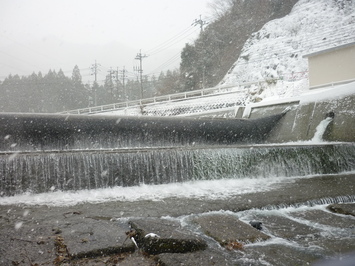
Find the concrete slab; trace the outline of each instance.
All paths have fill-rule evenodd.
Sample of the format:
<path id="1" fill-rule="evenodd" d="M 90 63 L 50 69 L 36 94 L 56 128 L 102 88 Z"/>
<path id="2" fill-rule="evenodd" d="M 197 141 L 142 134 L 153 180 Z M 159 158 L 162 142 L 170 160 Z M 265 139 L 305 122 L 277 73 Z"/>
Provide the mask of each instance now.
<path id="1" fill-rule="evenodd" d="M 234 216 L 230 215 L 218 214 L 208 214 L 202 215 L 193 220 L 200 226 L 202 231 L 207 235 L 213 238 L 223 246 L 225 246 L 234 241 L 245 243 L 260 241 L 269 239 L 270 237 L 256 229 L 250 225 L 243 222 L 239 220 Z"/>
<path id="2" fill-rule="evenodd" d="M 133 243 L 130 241 L 125 241 L 126 237 L 125 232 L 129 230 L 129 227 L 127 223 L 119 223 L 116 221 L 99 218 L 86 217 L 82 215 L 77 215 L 66 218 L 61 224 L 57 225 L 61 232 L 61 236 L 63 237 L 69 252 L 72 257 L 87 257 L 94 256 L 97 254 L 111 254 L 126 251 L 134 251 Z"/>
<path id="3" fill-rule="evenodd" d="M 134 224 L 134 227 L 138 228 L 142 230 L 147 234 L 150 233 L 154 233 L 160 236 L 160 238 L 164 238 L 187 239 L 195 239 L 196 237 L 195 235 L 185 229 L 183 229 L 181 225 L 178 221 L 170 219 L 156 218 L 145 218 L 143 219 L 130 219 L 130 223 Z"/>
<path id="4" fill-rule="evenodd" d="M 134 237 L 137 244 L 140 249 L 149 254 L 174 253 L 183 253 L 192 252 L 205 249 L 207 245 L 204 240 L 198 237 L 194 233 L 182 228 L 179 222 L 165 219 L 149 218 L 144 219 L 135 219 L 130 221 L 130 224 L 135 231 Z M 153 234 L 157 237 L 151 237 L 147 234 Z"/>
<path id="5" fill-rule="evenodd" d="M 32 263 L 44 264 L 51 265 L 56 257 L 54 243 L 54 238 L 55 236 L 52 230 L 53 226 L 51 224 L 40 222 L 30 209 L 31 208 L 14 206 L 1 206 L 0 217 L 0 265 L 29 265 Z"/>
<path id="6" fill-rule="evenodd" d="M 259 245 L 253 246 L 246 246 L 244 255 L 240 258 L 238 260 L 234 265 L 311 265 L 312 262 L 316 261 L 324 256 L 324 254 L 320 253 L 313 249 L 307 249 L 301 248 L 296 245 L 274 244 L 260 246 Z"/>
<path id="7" fill-rule="evenodd" d="M 320 230 L 292 220 L 286 217 L 278 215 L 274 215 L 274 213 L 270 211 L 271 212 L 258 213 L 252 218 L 263 223 L 263 230 L 268 233 L 275 236 L 287 239 L 293 239 L 300 236 L 305 235 L 316 234 L 320 232 Z"/>
<path id="8" fill-rule="evenodd" d="M 314 223 L 315 227 L 317 224 L 322 225 L 326 225 L 334 227 L 343 228 L 348 228 L 348 232 L 349 234 L 353 234 L 355 237 L 355 217 L 351 216 L 335 214 L 328 212 L 320 210 L 313 210 L 309 211 L 295 212 L 291 214 L 294 217 L 305 219 Z"/>
<path id="9" fill-rule="evenodd" d="M 191 253 L 186 253 L 182 254 L 176 253 L 171 253 L 159 254 L 158 265 L 165 265 L 169 266 L 178 265 L 199 265 L 203 266 L 208 265 L 225 266 L 234 265 L 230 257 L 218 252 L 209 249 L 205 251 L 198 251 Z"/>

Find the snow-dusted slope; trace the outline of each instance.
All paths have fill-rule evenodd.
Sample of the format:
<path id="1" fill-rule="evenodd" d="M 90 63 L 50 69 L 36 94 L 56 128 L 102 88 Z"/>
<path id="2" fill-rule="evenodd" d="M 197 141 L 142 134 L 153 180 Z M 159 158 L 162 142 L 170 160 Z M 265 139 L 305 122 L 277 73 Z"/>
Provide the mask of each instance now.
<path id="1" fill-rule="evenodd" d="M 268 80 L 271 86 L 258 95 L 259 100 L 269 98 L 291 97 L 296 95 L 307 89 L 308 83 L 303 81 L 299 84 L 296 80 L 301 80 L 307 77 L 308 73 L 308 66 L 307 59 L 302 57 L 312 52 L 318 51 L 355 41 L 355 1 L 342 0 L 300 0 L 294 7 L 289 15 L 269 22 L 259 31 L 254 33 L 251 37 L 245 44 L 240 57 L 222 81 L 221 85 L 229 85 L 253 81 Z"/>

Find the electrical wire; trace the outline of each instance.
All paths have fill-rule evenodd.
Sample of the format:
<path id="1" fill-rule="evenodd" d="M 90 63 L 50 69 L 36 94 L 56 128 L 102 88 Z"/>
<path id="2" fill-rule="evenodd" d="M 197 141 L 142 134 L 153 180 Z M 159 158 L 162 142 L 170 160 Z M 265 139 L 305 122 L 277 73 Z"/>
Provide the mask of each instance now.
<path id="1" fill-rule="evenodd" d="M 146 51 L 146 53 L 150 55 L 150 56 L 161 52 L 169 48 L 182 40 L 195 33 L 196 33 L 196 30 L 191 26 L 187 27 L 185 30 L 157 46 L 151 49 Z M 191 32 L 189 31 L 193 30 L 193 32 Z"/>
<path id="2" fill-rule="evenodd" d="M 178 60 L 180 59 L 180 54 L 181 54 L 180 52 L 176 54 L 166 61 L 161 65 L 159 66 L 148 74 L 148 75 L 152 75 L 157 74 L 158 70 L 161 70 L 174 63 Z"/>

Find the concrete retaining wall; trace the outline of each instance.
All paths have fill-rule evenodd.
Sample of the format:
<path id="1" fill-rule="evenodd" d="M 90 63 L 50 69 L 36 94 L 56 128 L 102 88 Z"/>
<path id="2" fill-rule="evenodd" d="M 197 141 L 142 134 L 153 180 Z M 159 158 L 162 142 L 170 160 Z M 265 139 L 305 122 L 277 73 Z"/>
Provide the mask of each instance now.
<path id="1" fill-rule="evenodd" d="M 328 126 L 323 136 L 323 140 L 330 141 L 355 142 L 355 83 L 345 85 L 336 87 L 325 90 L 320 90 L 316 93 L 291 100 L 282 102 L 266 104 L 257 104 L 247 107 L 243 116 L 246 118 L 256 118 L 279 113 L 287 108 L 291 109 L 287 113 L 275 127 L 270 134 L 267 141 L 278 143 L 294 141 L 304 141 L 311 140 L 315 134 L 317 126 L 325 119 L 327 113 L 334 112 L 335 116 L 332 122 Z"/>

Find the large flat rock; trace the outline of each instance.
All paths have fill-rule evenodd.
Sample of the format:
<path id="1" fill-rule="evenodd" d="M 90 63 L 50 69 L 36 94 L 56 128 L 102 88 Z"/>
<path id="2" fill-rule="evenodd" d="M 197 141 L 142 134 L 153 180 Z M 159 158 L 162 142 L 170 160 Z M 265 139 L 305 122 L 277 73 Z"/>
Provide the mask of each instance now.
<path id="1" fill-rule="evenodd" d="M 125 232 L 129 230 L 129 227 L 127 223 L 120 223 L 114 220 L 115 219 L 110 220 L 100 217 L 85 217 L 82 213 L 65 218 L 62 223 L 57 225 L 58 230 L 60 230 L 60 234 L 63 238 L 66 245 L 71 256 L 76 257 L 93 257 L 99 254 L 105 255 L 126 251 L 133 251 L 134 247 L 132 241 L 125 241 L 127 236 L 126 236 Z"/>
<path id="2" fill-rule="evenodd" d="M 196 234 L 182 227 L 178 221 L 172 221 L 169 219 L 145 218 L 147 219 L 139 219 L 131 220 L 130 223 L 135 233 L 134 237 L 138 247 L 145 252 L 150 254 L 173 253 L 181 253 L 194 252 L 200 250 L 204 250 L 207 246 L 204 240 L 196 236 Z M 154 233 L 155 237 L 147 236 Z"/>
<path id="3" fill-rule="evenodd" d="M 152 217 L 150 218 L 146 218 L 142 219 L 136 218 L 130 219 L 130 223 L 135 225 L 133 227 L 143 230 L 145 234 L 152 233 L 156 234 L 162 238 L 186 239 L 196 239 L 196 235 L 189 231 L 185 228 L 183 228 L 180 222 L 176 220 L 171 219 L 157 218 Z"/>
<path id="4" fill-rule="evenodd" d="M 252 219 L 262 222 L 264 231 L 275 236 L 280 237 L 286 239 L 293 239 L 302 235 L 306 235 L 315 234 L 321 232 L 318 229 L 303 223 L 298 222 L 291 219 L 286 216 L 281 215 L 277 212 L 271 211 L 267 211 L 269 212 L 264 212 L 258 213 L 252 217 L 254 218 Z"/>
<path id="5" fill-rule="evenodd" d="M 214 250 L 208 249 L 204 251 L 198 251 L 191 253 L 186 253 L 182 254 L 176 253 L 168 253 L 160 254 L 158 261 L 161 265 L 171 266 L 180 265 L 191 265 L 202 266 L 213 265 L 218 266 L 226 266 L 233 265 L 233 260 L 229 254 L 227 256 L 224 254 Z"/>
<path id="6" fill-rule="evenodd" d="M 332 212 L 340 214 L 349 215 L 355 216 L 355 203 L 349 203 L 345 204 L 332 204 L 328 206 L 328 210 L 332 211 Z"/>
<path id="7" fill-rule="evenodd" d="M 266 240 L 270 238 L 269 236 L 261 232 L 250 225 L 243 222 L 239 220 L 234 216 L 225 214 L 206 214 L 195 218 L 194 221 L 200 226 L 202 231 L 207 235 L 213 238 L 223 246 L 227 245 L 232 242 L 236 241 L 237 242 L 247 243 L 259 241 Z"/>

